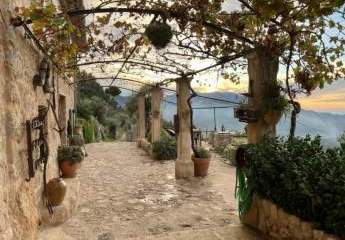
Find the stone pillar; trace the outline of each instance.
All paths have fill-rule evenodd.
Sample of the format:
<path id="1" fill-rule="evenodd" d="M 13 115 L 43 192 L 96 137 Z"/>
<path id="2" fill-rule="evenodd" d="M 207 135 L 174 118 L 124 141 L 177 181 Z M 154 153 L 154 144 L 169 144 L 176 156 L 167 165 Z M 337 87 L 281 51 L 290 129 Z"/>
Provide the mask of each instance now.
<path id="1" fill-rule="evenodd" d="M 188 87 L 188 83 L 189 79 L 182 79 L 182 78 L 176 81 L 177 91 L 177 108 L 178 122 L 177 145 L 177 159 L 175 163 L 175 175 L 176 179 L 190 177 L 194 176 L 194 165 L 191 158 L 192 152 L 191 132 L 190 131 L 191 126 L 190 111 L 187 101 L 190 96 L 190 91 Z"/>
<path id="2" fill-rule="evenodd" d="M 160 113 L 161 95 L 161 91 L 159 87 L 153 87 L 151 91 L 151 105 L 152 113 L 151 130 L 152 142 L 154 142 L 160 140 L 161 122 Z"/>
<path id="3" fill-rule="evenodd" d="M 272 56 L 269 52 L 259 48 L 256 52 L 248 56 L 249 91 L 249 100 L 248 102 L 250 107 L 257 111 L 260 111 L 266 87 L 273 82 L 277 82 L 277 75 L 279 67 L 279 60 L 277 56 Z M 265 121 L 265 117 L 259 114 L 257 122 L 253 123 L 249 123 L 247 127 L 248 141 L 250 143 L 257 143 L 261 140 L 264 135 L 266 135 L 274 137 L 276 133 L 276 123 L 272 123 Z"/>
<path id="4" fill-rule="evenodd" d="M 145 96 L 143 95 L 139 95 L 138 98 L 137 102 L 138 116 L 138 123 L 137 121 L 138 133 L 137 140 L 138 146 L 141 146 L 141 142 L 145 139 L 145 123 L 146 125 L 145 118 Z"/>

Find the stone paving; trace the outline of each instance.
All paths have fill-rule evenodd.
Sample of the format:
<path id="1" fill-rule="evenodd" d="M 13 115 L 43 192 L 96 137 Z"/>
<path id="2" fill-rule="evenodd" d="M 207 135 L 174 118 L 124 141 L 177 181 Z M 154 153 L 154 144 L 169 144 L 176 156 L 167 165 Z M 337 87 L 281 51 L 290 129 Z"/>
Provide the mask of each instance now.
<path id="1" fill-rule="evenodd" d="M 211 163 L 209 176 L 205 178 L 193 178 L 189 180 L 174 180 L 174 161 L 159 162 L 151 160 L 142 150 L 137 148 L 135 143 L 121 142 L 91 144 L 87 146 L 89 157 L 84 160 L 82 168 L 78 176 L 81 182 L 80 191 L 80 204 L 74 216 L 61 226 L 42 231 L 40 239 L 45 240 L 123 240 L 127 239 L 138 240 L 144 239 L 161 240 L 183 239 L 188 240 L 196 239 L 201 240 L 250 240 L 261 239 L 257 233 L 243 226 L 239 222 L 236 209 L 236 202 L 234 198 L 235 169 L 225 163 L 215 154 Z"/>

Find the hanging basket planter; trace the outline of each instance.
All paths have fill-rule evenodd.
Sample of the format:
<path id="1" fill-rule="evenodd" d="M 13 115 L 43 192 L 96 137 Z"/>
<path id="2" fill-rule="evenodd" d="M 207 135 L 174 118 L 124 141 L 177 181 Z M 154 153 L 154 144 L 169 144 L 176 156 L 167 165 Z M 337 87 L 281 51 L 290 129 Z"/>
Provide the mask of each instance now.
<path id="1" fill-rule="evenodd" d="M 46 195 L 47 199 L 52 206 L 56 206 L 61 205 L 65 197 L 67 188 L 66 185 L 66 183 L 60 178 L 53 178 L 47 183 L 46 188 Z"/>
<path id="2" fill-rule="evenodd" d="M 236 108 L 234 108 L 234 117 L 239 119 L 240 122 L 250 123 L 254 123 L 258 121 L 258 112 L 254 110 L 254 109 L 247 105 L 241 105 L 240 107 Z"/>
<path id="3" fill-rule="evenodd" d="M 147 27 L 145 31 L 145 34 L 153 45 L 158 49 L 162 49 L 166 47 L 170 42 L 173 36 L 171 28 L 166 22 L 167 21 L 163 20 L 159 21 L 154 19 L 151 22 Z"/>

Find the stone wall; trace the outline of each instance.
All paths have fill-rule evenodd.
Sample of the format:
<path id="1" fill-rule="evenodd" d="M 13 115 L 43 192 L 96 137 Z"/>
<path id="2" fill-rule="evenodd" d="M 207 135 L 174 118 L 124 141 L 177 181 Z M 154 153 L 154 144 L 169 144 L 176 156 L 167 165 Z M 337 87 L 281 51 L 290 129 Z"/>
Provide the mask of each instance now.
<path id="1" fill-rule="evenodd" d="M 218 133 L 214 134 L 213 146 L 215 147 L 222 146 L 226 146 L 231 143 L 231 135 L 230 133 L 222 132 L 220 133 Z"/>
<path id="2" fill-rule="evenodd" d="M 38 105 L 47 105 L 47 98 L 56 103 L 56 112 L 59 113 L 59 96 L 65 97 L 66 107 L 63 112 L 67 113 L 68 120 L 68 111 L 73 108 L 73 88 L 69 87 L 64 81 L 55 74 L 51 73 L 55 77 L 55 95 L 45 94 L 41 87 L 34 89 L 32 82 L 33 76 L 37 73 L 42 56 L 30 40 L 25 38 L 21 27 L 15 29 L 10 24 L 10 18 L 16 6 L 23 6 L 29 0 L 0 0 L 0 7 L 0 183 L 0 240 L 17 240 L 21 239 L 30 240 L 36 239 L 37 231 L 39 224 L 39 214 L 38 210 L 42 204 L 43 172 L 41 168 L 36 172 L 36 176 L 27 183 L 26 179 L 28 175 L 26 130 L 23 123 L 37 116 Z M 47 180 L 59 175 L 58 165 L 56 159 L 56 150 L 60 142 L 60 136 L 54 129 L 58 126 L 50 109 L 48 116 L 48 140 L 50 153 L 47 172 Z"/>
<path id="3" fill-rule="evenodd" d="M 254 195 L 251 208 L 248 213 L 244 216 L 242 216 L 242 222 L 255 228 L 262 232 L 266 236 L 270 239 L 279 240 L 341 240 L 333 235 L 327 234 L 322 231 L 315 228 L 311 223 L 304 221 L 293 215 L 287 213 L 281 208 L 276 205 L 270 201 L 261 198 Z"/>

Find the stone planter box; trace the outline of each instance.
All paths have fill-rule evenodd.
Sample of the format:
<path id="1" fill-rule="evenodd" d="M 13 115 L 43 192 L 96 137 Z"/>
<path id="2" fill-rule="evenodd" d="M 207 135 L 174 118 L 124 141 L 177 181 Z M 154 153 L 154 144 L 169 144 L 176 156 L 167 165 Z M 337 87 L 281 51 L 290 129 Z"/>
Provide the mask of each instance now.
<path id="1" fill-rule="evenodd" d="M 281 239 L 292 240 L 341 240 L 340 238 L 333 235 L 328 234 L 322 231 L 315 228 L 312 223 L 306 222 L 295 216 L 287 213 L 281 208 L 276 205 L 270 201 L 263 199 L 254 194 L 251 207 L 249 211 L 243 216 L 241 216 L 241 221 L 246 225 L 248 225 L 257 229 L 270 239 L 283 240 Z"/>

